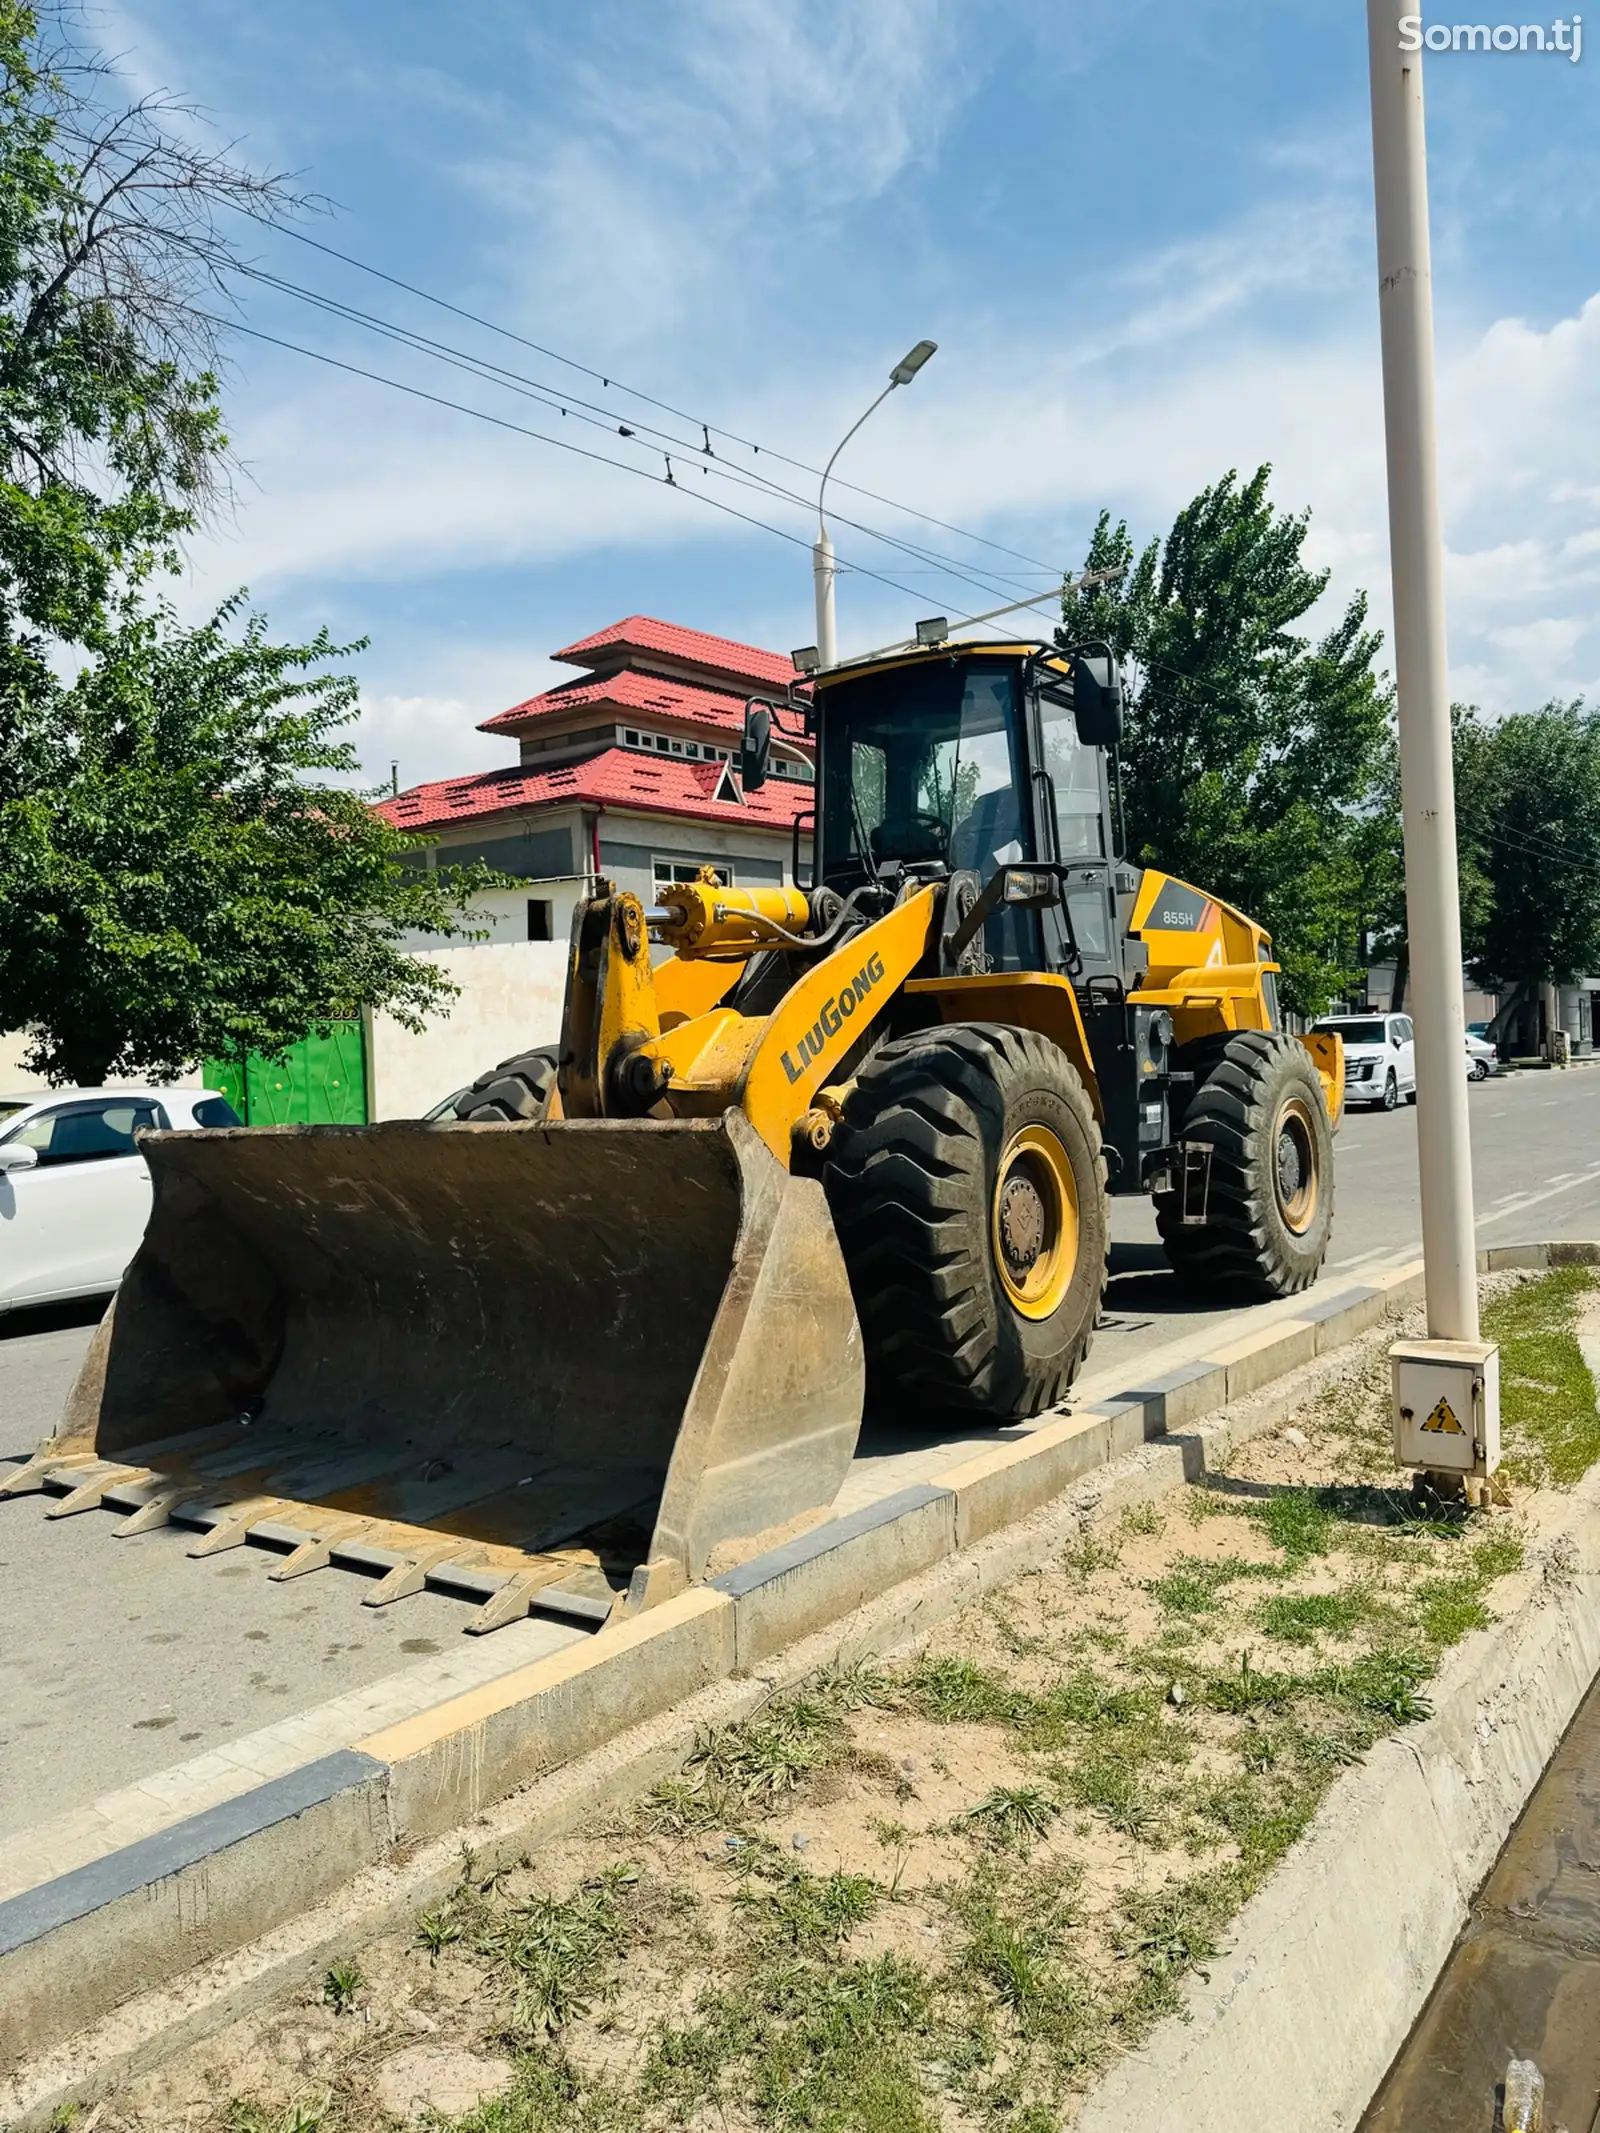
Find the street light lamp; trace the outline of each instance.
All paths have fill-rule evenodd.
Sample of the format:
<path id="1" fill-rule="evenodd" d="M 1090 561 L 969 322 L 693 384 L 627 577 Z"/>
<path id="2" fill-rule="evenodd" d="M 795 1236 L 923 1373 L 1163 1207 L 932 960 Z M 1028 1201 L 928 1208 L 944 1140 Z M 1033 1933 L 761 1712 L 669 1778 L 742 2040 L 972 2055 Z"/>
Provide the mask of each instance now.
<path id="1" fill-rule="evenodd" d="M 835 593 L 836 570 L 833 547 L 823 511 L 827 481 L 841 452 L 886 398 L 898 387 L 909 384 L 937 350 L 935 342 L 921 339 L 891 371 L 889 383 L 843 437 L 826 464 L 818 490 L 819 535 L 812 551 L 819 665 L 825 669 L 837 664 Z"/>

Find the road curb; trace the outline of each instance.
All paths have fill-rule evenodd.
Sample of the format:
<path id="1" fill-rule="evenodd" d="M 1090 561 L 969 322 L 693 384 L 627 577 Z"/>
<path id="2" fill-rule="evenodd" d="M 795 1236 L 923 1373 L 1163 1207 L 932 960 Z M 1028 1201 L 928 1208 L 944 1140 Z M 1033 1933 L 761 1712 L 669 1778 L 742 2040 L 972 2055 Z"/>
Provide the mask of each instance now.
<path id="1" fill-rule="evenodd" d="M 36 2062 L 0 2081 L 0 2117 L 19 2127 L 41 2123 L 62 2099 L 92 2093 L 115 2069 L 160 2055 L 161 2019 L 116 2014 L 136 1994 L 153 2010 L 163 1987 L 222 1961 L 223 1981 L 209 1995 L 196 1987 L 168 2027 L 189 2035 L 203 1999 L 208 2027 L 227 2019 L 241 1991 L 224 1959 L 329 1903 L 371 1871 L 381 1876 L 358 1932 L 383 1931 L 389 1905 L 432 1900 L 415 1876 L 398 1898 L 387 1870 L 477 1816 L 516 1825 L 519 1788 L 559 1802 L 534 1822 L 567 1824 L 615 1782 L 619 1766 L 658 1775 L 693 1744 L 673 1720 L 703 1698 L 735 1712 L 827 1659 L 902 1646 L 1047 1551 L 1054 1518 L 1097 1516 L 1195 1479 L 1243 1437 L 1269 1425 L 1297 1394 L 1262 1402 L 1262 1388 L 1405 1309 L 1422 1294 L 1420 1261 L 1373 1269 L 1313 1301 L 1298 1298 L 1250 1335 L 1219 1343 L 1215 1332 L 1158 1352 L 1131 1385 L 1085 1380 L 1083 1406 L 974 1457 L 968 1446 L 934 1479 L 832 1520 L 689 1593 L 354 1743 L 360 1771 L 328 1798 L 285 1815 L 277 1779 L 227 1802 L 233 1820 L 214 1824 L 206 1813 L 67 1875 L 50 1875 L 0 1909 L 0 2008 L 26 2007 L 26 2020 L 0 2024 L 0 2052 Z M 1600 1245 L 1534 1246 L 1481 1254 L 1480 1264 L 1600 1263 Z M 98 2021 L 103 2031 L 88 2086 L 67 2041 Z M 630 1765 L 628 1739 L 653 1724 L 674 1745 Z M 12 1904 L 15 1918 L 61 1919 L 6 1950 L 3 1927 Z M 168 1839 L 190 1847 L 162 1873 L 155 1846 Z M 1242 1422 L 1226 1409 L 1253 1394 L 1255 1412 Z M 99 1885 L 106 1900 L 73 1903 Z"/>

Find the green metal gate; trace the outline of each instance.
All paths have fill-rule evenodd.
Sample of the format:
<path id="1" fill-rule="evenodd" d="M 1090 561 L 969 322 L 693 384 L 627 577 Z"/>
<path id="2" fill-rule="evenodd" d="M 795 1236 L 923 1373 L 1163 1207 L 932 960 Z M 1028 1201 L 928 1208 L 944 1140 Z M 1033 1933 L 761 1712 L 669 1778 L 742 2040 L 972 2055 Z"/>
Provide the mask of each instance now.
<path id="1" fill-rule="evenodd" d="M 227 1096 L 246 1124 L 332 1123 L 367 1124 L 365 1039 L 362 1022 L 353 1019 L 336 1022 L 307 1036 L 278 1059 L 252 1053 L 239 1062 L 205 1061 L 206 1084 Z"/>

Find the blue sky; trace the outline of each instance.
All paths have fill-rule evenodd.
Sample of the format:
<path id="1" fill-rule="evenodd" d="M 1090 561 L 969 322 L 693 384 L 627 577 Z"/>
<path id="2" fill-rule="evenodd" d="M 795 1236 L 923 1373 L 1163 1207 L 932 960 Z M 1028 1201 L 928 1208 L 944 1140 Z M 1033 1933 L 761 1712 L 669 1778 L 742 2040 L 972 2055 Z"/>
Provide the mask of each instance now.
<path id="1" fill-rule="evenodd" d="M 231 346 L 230 427 L 246 469 L 231 521 L 194 543 L 184 605 L 194 611 L 244 583 L 280 632 L 367 636 L 359 744 L 368 773 L 409 783 L 506 759 L 474 722 L 560 677 L 547 652 L 633 609 L 783 649 L 812 640 L 808 509 L 725 476 L 815 487 L 774 452 L 817 465 L 916 338 L 940 343 L 934 363 L 876 415 L 839 469 L 894 504 L 839 493 L 839 510 L 942 559 L 913 558 L 839 524 L 840 558 L 900 582 L 840 579 L 840 642 L 849 651 L 902 635 L 916 615 L 987 608 L 1077 561 L 1101 506 L 1148 536 L 1208 479 L 1270 459 L 1281 504 L 1312 510 L 1312 553 L 1333 570 L 1330 604 L 1364 585 L 1388 616 L 1363 12 L 1348 0 L 629 0 L 477 0 L 471 8 L 410 0 L 124 0 L 96 17 L 131 85 L 186 94 L 256 163 L 290 171 L 331 204 L 307 234 L 767 450 L 718 441 L 719 479 L 677 465 L 678 479 L 794 536 L 781 540 L 664 487 L 659 455 L 255 284 L 239 314 L 249 326 L 632 462 L 643 480 L 239 336 Z M 1440 54 L 1427 67 L 1454 688 L 1497 711 L 1600 688 L 1600 166 L 1600 10 L 1591 56 Z M 258 237 L 257 262 L 284 277 L 612 411 L 610 421 L 699 430 L 289 239 Z M 1028 564 L 926 523 L 919 510 L 1024 554 Z"/>

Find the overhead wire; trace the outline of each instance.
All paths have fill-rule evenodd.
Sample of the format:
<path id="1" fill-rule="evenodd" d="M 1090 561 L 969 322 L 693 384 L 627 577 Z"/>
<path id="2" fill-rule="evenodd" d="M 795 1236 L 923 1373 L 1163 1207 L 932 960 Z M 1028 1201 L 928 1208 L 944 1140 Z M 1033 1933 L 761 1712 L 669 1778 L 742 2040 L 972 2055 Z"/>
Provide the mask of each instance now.
<path id="1" fill-rule="evenodd" d="M 534 352 L 650 406 L 701 429 L 708 445 L 713 435 L 820 479 L 820 470 L 810 464 L 676 406 L 480 314 L 474 312 L 289 225 L 274 225 L 278 233 Z M 833 475 L 833 484 L 946 531 L 1041 570 L 1054 572 L 1055 567 L 1027 553 L 852 482 L 842 475 Z"/>
<path id="2" fill-rule="evenodd" d="M 259 283 L 505 389 L 510 390 L 590 426 L 631 439 L 642 435 L 643 448 L 695 463 L 702 475 L 775 496 L 809 512 L 814 501 L 765 475 L 736 469 L 691 440 L 642 421 L 620 425 L 611 410 L 441 341 L 264 270 L 245 267 L 241 272 Z M 833 521 L 933 566 L 933 571 L 987 593 L 1021 589 L 1021 580 L 1014 575 L 968 564 L 836 511 Z"/>

